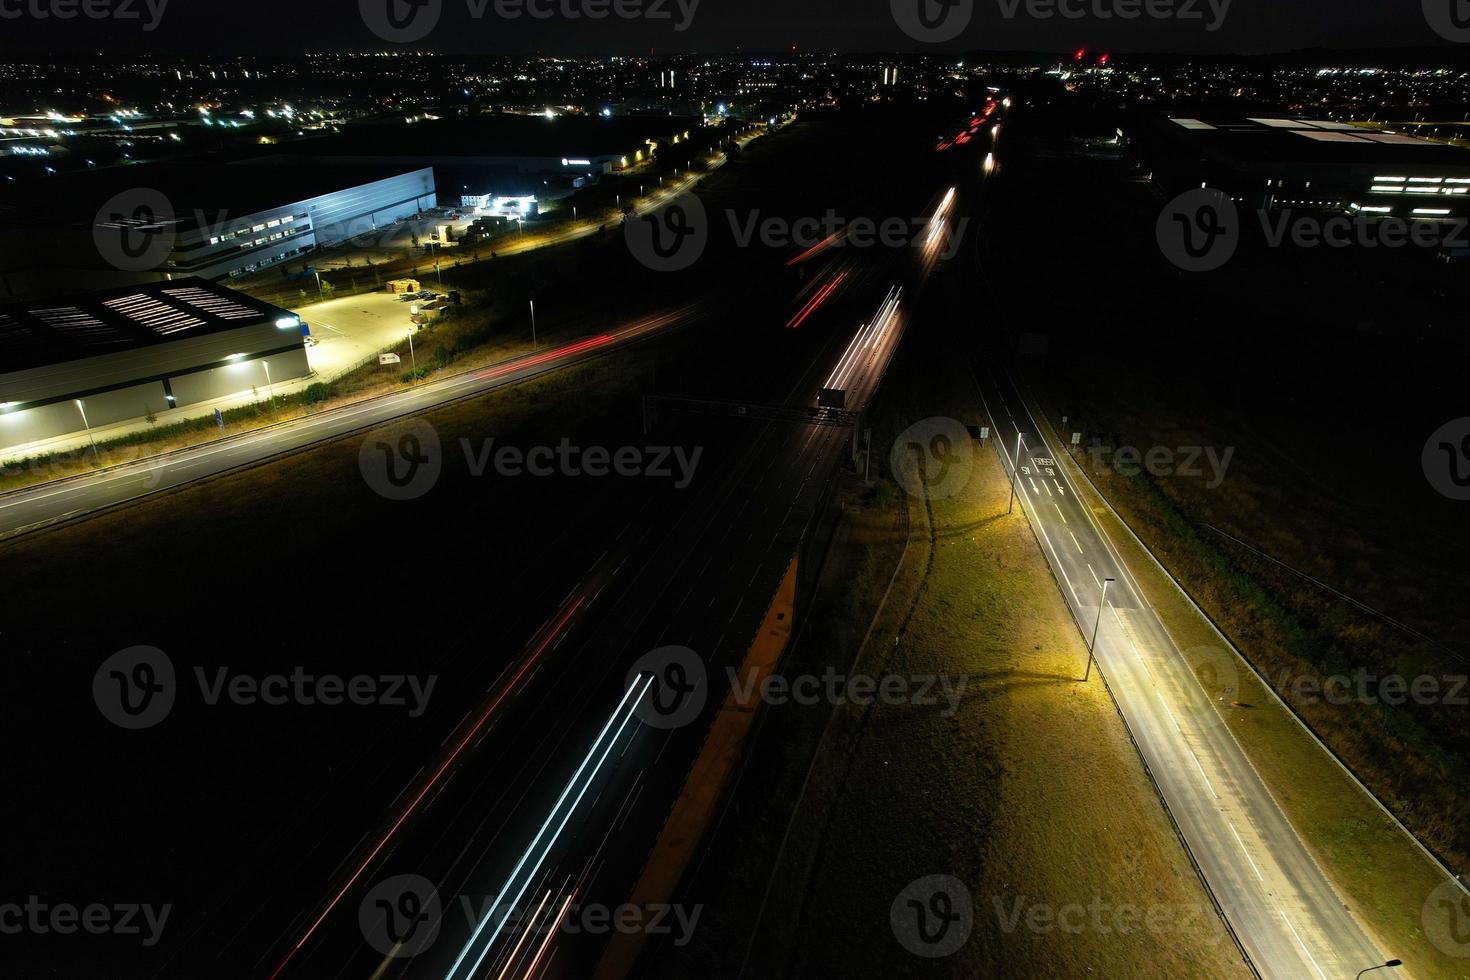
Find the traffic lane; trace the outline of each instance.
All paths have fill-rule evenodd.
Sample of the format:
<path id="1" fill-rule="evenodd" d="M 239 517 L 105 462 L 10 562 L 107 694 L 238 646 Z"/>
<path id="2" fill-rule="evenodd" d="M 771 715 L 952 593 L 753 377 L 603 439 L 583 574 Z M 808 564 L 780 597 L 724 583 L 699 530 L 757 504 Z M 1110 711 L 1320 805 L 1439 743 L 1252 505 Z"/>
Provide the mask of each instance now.
<path id="1" fill-rule="evenodd" d="M 809 520 L 809 515 L 804 511 L 798 513 L 795 508 L 800 497 L 810 489 L 817 464 L 813 462 L 807 469 L 804 477 L 797 486 L 798 500 L 788 504 L 781 514 L 781 519 L 762 552 L 746 559 L 751 567 L 749 578 L 744 578 L 746 563 L 739 560 L 721 562 L 719 566 L 736 575 L 739 579 L 732 593 L 733 607 L 726 606 L 729 610 L 729 617 L 724 619 L 724 608 L 710 622 L 723 622 L 726 627 L 734 626 L 757 579 L 764 569 L 771 576 L 770 589 L 764 590 L 766 594 L 774 591 L 774 587 L 789 560 L 789 555 L 780 556 L 779 561 L 772 562 L 771 557 L 782 527 L 786 527 L 793 545 L 799 541 L 801 531 Z M 725 515 L 718 523 L 722 529 L 720 539 L 712 545 L 703 542 L 699 548 L 686 550 L 685 555 L 703 554 L 724 544 L 734 527 L 744 527 L 747 519 L 745 513 L 755 499 L 753 495 L 748 494 L 739 498 L 739 508 L 734 515 Z M 705 569 L 711 566 L 711 558 L 707 557 L 704 566 L 695 577 L 696 583 L 684 591 L 670 617 L 671 622 L 689 604 L 689 600 L 699 586 Z M 817 433 L 805 432 L 799 436 L 801 444 L 794 454 L 794 460 L 801 461 L 817 437 Z M 719 653 L 724 640 L 724 632 L 712 642 L 711 660 Z M 756 530 L 747 533 L 744 544 L 749 545 L 755 540 Z M 764 518 L 773 510 L 769 502 L 757 517 Z M 758 616 L 764 614 L 764 609 L 751 607 L 750 614 Z M 675 566 L 671 583 L 682 573 L 681 566 Z M 785 481 L 778 481 L 773 489 L 778 492 L 784 489 Z M 726 592 L 726 587 L 723 583 L 716 589 L 717 593 Z M 763 474 L 755 485 L 758 489 L 765 478 Z M 785 456 L 787 452 L 777 451 L 776 456 Z M 740 649 L 738 653 L 742 659 L 744 650 Z M 731 486 L 737 486 L 739 481 L 732 481 Z M 715 606 L 713 597 L 708 606 Z M 759 530 L 763 533 L 766 529 L 763 525 Z M 814 498 L 811 507 L 816 507 Z"/>
<path id="2" fill-rule="evenodd" d="M 624 902 L 673 802 L 682 788 L 683 776 L 702 742 L 704 726 L 693 725 L 657 738 L 662 733 L 653 732 L 653 741 L 627 749 L 629 757 L 641 756 L 646 764 L 638 770 L 646 777 L 636 807 L 622 812 L 616 848 L 606 853 L 592 895 L 600 904 L 614 907 Z M 709 525 L 707 536 L 720 535 L 720 559 L 704 567 L 728 572 L 717 591 L 720 599 L 707 614 L 686 602 L 692 589 L 681 596 L 666 592 L 661 597 L 664 604 L 673 602 L 688 609 L 687 615 L 704 622 L 708 630 L 700 637 L 689 635 L 699 648 L 721 647 L 713 632 L 717 627 L 723 633 L 731 623 L 740 634 L 751 633 L 765 611 L 764 602 L 748 602 L 752 595 L 772 593 L 790 555 L 777 562 L 765 562 L 764 554 L 753 559 L 756 566 L 765 563 L 770 580 L 754 588 L 743 575 L 747 563 L 728 555 L 728 550 L 745 551 L 753 538 L 727 535 L 732 524 L 725 512 Z M 710 708 L 724 698 L 724 666 L 736 666 L 744 653 L 744 644 L 731 642 L 726 648 L 730 658 L 712 657 L 710 676 Z M 642 639 L 630 643 L 635 654 L 658 643 L 649 631 L 664 628 L 660 614 L 645 622 Z M 807 516 L 800 512 L 790 515 L 789 539 L 796 541 Z M 692 556 L 702 555 L 711 547 L 705 539 L 689 551 Z M 443 835 L 446 847 L 452 848 L 460 833 L 448 832 Z M 580 830 L 584 840 L 592 841 L 591 819 Z M 498 776 L 486 775 L 485 789 L 502 783 Z M 589 957 L 596 949 L 584 949 L 572 958 Z M 602 682 L 585 685 L 588 690 L 606 689 Z M 676 569 L 674 581 L 683 581 L 683 569 Z M 480 812 L 483 804 L 475 803 L 467 812 Z M 471 835 L 482 836 L 485 828 L 476 826 Z M 614 674 L 620 680 L 623 667 L 620 663 Z M 556 721 L 553 729 L 565 727 L 565 721 Z M 740 502 L 742 511 L 748 506 L 748 499 Z M 493 838 L 484 845 L 487 849 L 495 843 Z M 733 583 L 736 587 L 728 590 L 723 586 Z M 729 572 L 740 578 L 735 582 Z"/>
<path id="3" fill-rule="evenodd" d="M 1379 952 L 1347 911 L 1257 775 L 1160 621 L 1145 604 L 1131 576 L 1103 541 L 1062 472 L 1058 472 L 1067 503 L 1059 495 L 1043 500 L 1027 478 L 1023 488 L 1064 579 L 1088 575 L 1079 588 L 1071 582 L 1072 603 L 1081 623 L 1099 615 L 1100 580 L 1087 552 L 1097 553 L 1097 565 L 1119 581 L 1109 584 L 1107 606 L 1127 613 L 1093 619 L 1099 627 L 1097 650 L 1150 765 L 1219 900 L 1262 971 L 1284 976 L 1329 976 L 1375 960 Z M 1055 537 L 1065 532 L 1079 542 L 1077 556 L 1056 547 Z M 1024 404 L 1003 391 L 999 397 L 1024 412 Z M 1006 412 L 1014 431 L 1020 431 L 1015 411 Z M 1038 450 L 1051 453 L 1043 439 L 1033 435 Z"/>
<path id="4" fill-rule="evenodd" d="M 577 706 L 579 692 L 571 690 L 564 680 L 541 688 L 548 693 L 529 716 L 549 731 L 560 732 L 570 729 L 581 712 Z M 526 753 L 527 764 L 536 766 L 535 774 L 524 768 L 508 774 L 500 765 L 487 770 L 482 782 L 486 789 L 499 786 L 518 786 L 535 781 L 536 776 L 555 764 Z M 582 692 L 594 692 L 607 686 L 595 681 L 597 658 L 589 665 L 568 665 L 562 673 L 586 679 L 580 686 Z M 528 745 L 507 744 L 500 739 L 495 746 L 498 751 L 511 757 L 522 757 L 523 751 L 536 752 L 546 741 L 537 733 Z M 474 798 L 467 811 L 471 814 L 497 813 L 498 799 Z M 725 533 L 734 524 L 729 514 L 716 511 L 705 522 L 709 528 Z M 479 825 L 440 835 L 452 846 L 455 842 L 483 833 Z M 674 533 L 675 543 L 689 541 L 693 536 L 683 533 Z M 675 567 L 672 576 L 674 582 L 682 578 L 685 570 Z M 742 507 L 748 506 L 748 498 L 736 496 L 732 499 Z M 658 581 L 651 579 L 645 586 L 651 590 L 662 587 Z M 752 463 L 766 459 L 767 453 L 759 452 L 752 457 Z M 650 562 L 655 568 L 666 566 L 667 558 Z M 702 539 L 693 553 L 698 554 L 707 549 Z M 613 678 L 621 682 L 621 667 Z M 716 567 L 725 567 L 726 561 L 722 559 Z M 742 482 L 736 479 L 730 485 L 737 486 Z M 646 601 L 640 598 L 636 604 L 641 606 Z"/>
<path id="5" fill-rule="evenodd" d="M 178 487 L 211 476 L 415 414 L 464 398 L 520 383 L 640 341 L 691 317 L 693 310 L 689 309 L 646 319 L 623 329 L 509 361 L 286 423 L 232 439 L 224 444 L 211 444 L 128 464 L 108 472 L 12 492 L 0 497 L 0 539 L 53 523 Z"/>

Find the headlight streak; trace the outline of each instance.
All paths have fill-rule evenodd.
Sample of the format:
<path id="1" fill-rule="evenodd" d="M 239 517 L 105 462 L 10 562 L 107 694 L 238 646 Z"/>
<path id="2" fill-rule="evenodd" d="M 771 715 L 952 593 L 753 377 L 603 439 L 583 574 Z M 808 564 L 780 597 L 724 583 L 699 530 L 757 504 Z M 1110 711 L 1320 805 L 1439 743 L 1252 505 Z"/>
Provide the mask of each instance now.
<path id="1" fill-rule="evenodd" d="M 488 954 L 509 913 L 519 902 L 564 829 L 613 748 L 620 739 L 638 704 L 651 688 L 654 678 L 650 675 L 642 677 L 630 687 L 608 720 L 591 749 L 566 786 L 547 818 L 474 931 L 445 976 L 445 980 L 454 980 L 463 964 L 492 920 L 498 920 L 469 968 L 463 975 L 464 980 L 470 980 Z M 615 725 L 618 731 L 609 740 L 608 733 Z M 517 889 L 507 905 L 506 898 L 512 889 Z M 575 797 L 568 806 L 564 806 L 575 791 Z M 530 863 L 524 882 L 519 881 Z M 590 763 L 593 769 L 584 779 Z"/>
<path id="2" fill-rule="evenodd" d="M 897 311 L 902 293 L 900 287 L 892 287 L 887 295 L 876 316 L 866 324 L 862 326 L 848 347 L 838 365 L 824 387 L 830 389 L 845 390 L 864 352 L 877 346 L 885 335 L 888 326 Z"/>

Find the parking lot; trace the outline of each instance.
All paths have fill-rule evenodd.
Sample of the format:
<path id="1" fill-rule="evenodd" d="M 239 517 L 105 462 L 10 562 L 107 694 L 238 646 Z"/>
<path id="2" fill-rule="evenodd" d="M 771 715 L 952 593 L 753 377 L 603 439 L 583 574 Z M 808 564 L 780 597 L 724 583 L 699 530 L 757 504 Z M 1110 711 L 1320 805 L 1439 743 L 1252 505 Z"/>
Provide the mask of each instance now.
<path id="1" fill-rule="evenodd" d="M 402 301 L 400 296 L 382 292 L 336 299 L 301 307 L 295 310 L 310 327 L 311 335 L 318 342 L 309 348 L 308 357 L 319 381 L 330 381 L 371 358 L 374 354 L 404 339 L 412 326 L 410 318 L 411 303 Z"/>

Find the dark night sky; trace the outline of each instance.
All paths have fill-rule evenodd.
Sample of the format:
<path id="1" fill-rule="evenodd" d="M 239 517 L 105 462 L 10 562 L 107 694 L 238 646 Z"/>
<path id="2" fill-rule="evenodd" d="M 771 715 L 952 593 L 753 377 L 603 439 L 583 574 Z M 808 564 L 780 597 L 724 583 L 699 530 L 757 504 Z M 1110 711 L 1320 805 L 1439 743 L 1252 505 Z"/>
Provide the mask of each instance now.
<path id="1" fill-rule="evenodd" d="M 887 0 L 699 0 L 688 30 L 676 31 L 681 0 L 633 0 L 666 3 L 671 20 L 572 21 L 560 15 L 543 22 L 502 20 L 491 11 L 478 20 L 469 15 L 471 0 L 427 0 L 444 4 L 437 29 L 416 48 L 451 53 L 520 54 L 613 54 L 780 50 L 793 45 L 808 51 L 930 50 L 897 30 Z M 1210 7 L 1228 0 L 1149 0 L 1197 5 L 1202 20 L 1102 20 L 1090 14 L 1080 20 L 1039 20 L 1026 15 L 1026 0 L 1010 19 L 1001 10 L 1017 0 L 973 0 L 976 9 L 967 31 L 936 50 L 1069 50 L 1079 46 L 1117 51 L 1269 52 L 1311 47 L 1354 48 L 1429 45 L 1440 41 L 1427 25 L 1419 0 L 1231 0 L 1221 29 L 1207 32 L 1204 24 L 1215 18 Z M 300 53 L 305 51 L 382 49 L 390 47 L 367 30 L 357 0 L 252 0 L 236 4 L 217 0 L 0 0 L 0 47 L 18 58 L 28 52 L 98 50 Z M 37 6 L 47 9 L 58 3 L 128 4 L 139 20 L 39 19 L 28 12 Z M 165 4 L 157 29 L 146 33 L 141 26 L 153 19 L 148 5 Z M 1089 10 L 1096 4 L 1111 5 L 1120 0 L 1062 0 Z M 557 5 L 585 0 L 534 0 Z M 404 0 L 362 0 L 382 4 Z"/>

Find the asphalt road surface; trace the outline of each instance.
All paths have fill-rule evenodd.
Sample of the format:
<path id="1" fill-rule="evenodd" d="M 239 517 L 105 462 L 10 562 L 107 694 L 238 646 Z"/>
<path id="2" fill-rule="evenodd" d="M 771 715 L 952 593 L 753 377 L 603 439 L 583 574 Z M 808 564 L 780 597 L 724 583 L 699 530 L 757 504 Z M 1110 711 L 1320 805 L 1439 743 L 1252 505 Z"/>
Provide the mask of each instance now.
<path id="1" fill-rule="evenodd" d="M 1210 699 L 1227 695 L 1238 667 L 1227 649 L 1182 653 L 1077 494 L 1055 454 L 1061 448 L 1048 445 L 1009 376 L 982 370 L 977 378 L 1009 471 L 1015 474 L 1018 497 L 1028 511 L 1069 605 L 1085 633 L 1097 626 L 1096 655 L 1138 745 L 1217 901 L 1258 971 L 1265 977 L 1326 980 L 1348 977 L 1386 960 L 1342 901 L 1272 797 Z M 1217 680 L 1208 695 L 1189 663 L 1201 660 Z M 1012 463 L 1020 435 L 1019 470 Z"/>
<path id="2" fill-rule="evenodd" d="M 689 320 L 697 313 L 690 307 L 643 319 L 624 327 L 469 372 L 423 382 L 411 388 L 220 441 L 146 459 L 90 474 L 0 495 L 0 539 L 41 528 L 256 463 L 471 396 L 511 386 L 640 341 Z"/>

